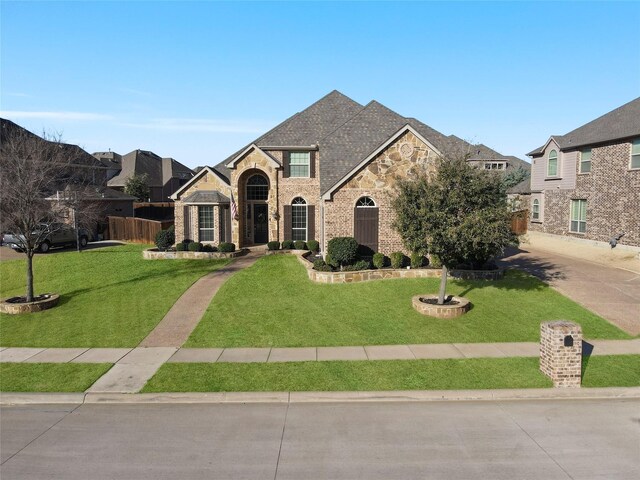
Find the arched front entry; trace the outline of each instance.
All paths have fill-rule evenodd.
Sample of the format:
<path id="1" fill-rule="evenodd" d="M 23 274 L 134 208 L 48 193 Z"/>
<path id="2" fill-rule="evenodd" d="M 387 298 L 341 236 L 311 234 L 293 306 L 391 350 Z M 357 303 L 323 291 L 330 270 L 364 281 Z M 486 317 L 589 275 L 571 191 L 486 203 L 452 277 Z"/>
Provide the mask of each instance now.
<path id="1" fill-rule="evenodd" d="M 269 232 L 269 217 L 268 213 L 269 185 L 268 179 L 261 173 L 252 173 L 247 177 L 244 192 L 243 210 L 245 244 L 260 244 L 268 242 Z"/>
<path id="2" fill-rule="evenodd" d="M 356 203 L 354 214 L 354 237 L 361 246 L 359 253 L 364 256 L 370 256 L 377 252 L 379 243 L 378 235 L 379 215 L 379 210 L 375 202 L 371 197 L 366 196 L 360 198 Z"/>

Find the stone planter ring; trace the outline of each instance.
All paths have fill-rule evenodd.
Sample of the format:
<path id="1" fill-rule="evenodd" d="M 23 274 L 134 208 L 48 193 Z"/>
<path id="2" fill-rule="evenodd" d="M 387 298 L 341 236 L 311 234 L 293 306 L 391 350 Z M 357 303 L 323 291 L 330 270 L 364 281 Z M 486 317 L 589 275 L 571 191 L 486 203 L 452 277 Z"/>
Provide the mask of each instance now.
<path id="1" fill-rule="evenodd" d="M 58 303 L 59 299 L 59 294 L 43 294 L 35 297 L 35 300 L 31 302 L 26 302 L 22 301 L 26 297 L 14 297 L 8 298 L 0 302 L 0 313 L 13 314 L 32 313 L 41 311 L 55 307 Z"/>
<path id="2" fill-rule="evenodd" d="M 437 304 L 438 295 L 434 294 L 425 294 L 412 297 L 412 302 L 413 308 L 417 310 L 421 314 L 434 317 L 447 319 L 459 317 L 469 311 L 471 304 L 467 298 L 454 296 L 450 298 L 449 302 L 442 305 Z"/>

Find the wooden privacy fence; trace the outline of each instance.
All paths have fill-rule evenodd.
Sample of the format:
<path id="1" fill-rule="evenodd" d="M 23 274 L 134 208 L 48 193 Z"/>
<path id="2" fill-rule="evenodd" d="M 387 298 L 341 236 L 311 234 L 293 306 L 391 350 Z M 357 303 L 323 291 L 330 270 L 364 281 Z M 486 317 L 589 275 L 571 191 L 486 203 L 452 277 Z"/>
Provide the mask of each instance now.
<path id="1" fill-rule="evenodd" d="M 511 228 L 514 234 L 518 235 L 522 235 L 527 233 L 528 218 L 528 210 L 520 210 L 512 213 L 511 222 Z"/>
<path id="2" fill-rule="evenodd" d="M 130 242 L 151 244 L 155 243 L 155 238 L 158 231 L 166 229 L 173 225 L 175 221 L 160 221 L 128 217 L 120 217 L 108 216 L 109 226 L 109 239 L 126 241 Z"/>

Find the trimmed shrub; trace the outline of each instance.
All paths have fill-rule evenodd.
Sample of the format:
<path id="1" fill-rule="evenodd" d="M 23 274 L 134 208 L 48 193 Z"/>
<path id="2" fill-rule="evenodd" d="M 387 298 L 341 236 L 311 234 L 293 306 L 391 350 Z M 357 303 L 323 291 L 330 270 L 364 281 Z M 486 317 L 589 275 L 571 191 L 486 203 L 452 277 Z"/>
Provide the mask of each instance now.
<path id="1" fill-rule="evenodd" d="M 319 252 L 319 248 L 320 246 L 318 241 L 314 240 L 311 240 L 307 242 L 307 247 L 310 251 L 315 252 Z"/>
<path id="2" fill-rule="evenodd" d="M 282 249 L 289 250 L 289 249 L 293 249 L 294 245 L 294 242 L 291 240 L 284 240 L 282 243 Z"/>
<path id="3" fill-rule="evenodd" d="M 218 246 L 218 247 L 219 252 L 226 253 L 230 253 L 235 251 L 236 247 L 234 243 L 228 242 L 221 242 Z"/>
<path id="4" fill-rule="evenodd" d="M 323 259 L 319 258 L 320 259 L 316 259 L 313 263 L 313 266 L 314 270 L 321 271 L 332 271 L 332 267 L 326 263 Z"/>
<path id="5" fill-rule="evenodd" d="M 429 262 L 429 266 L 433 268 L 442 268 L 442 264 L 438 256 L 434 254 L 430 254 Z"/>
<path id="6" fill-rule="evenodd" d="M 357 271 L 370 269 L 370 263 L 366 260 L 359 260 L 353 264 L 349 265 L 343 267 L 343 271 Z"/>
<path id="7" fill-rule="evenodd" d="M 372 258 L 373 266 L 378 269 L 382 269 L 385 265 L 386 263 L 386 259 L 384 254 L 378 252 L 373 255 L 373 260 Z"/>
<path id="8" fill-rule="evenodd" d="M 294 246 L 296 250 L 304 250 L 306 247 L 306 243 L 303 241 L 299 240 L 294 242 Z"/>
<path id="9" fill-rule="evenodd" d="M 176 251 L 184 251 L 186 250 L 186 246 L 185 243 L 181 242 L 176 244 Z"/>
<path id="10" fill-rule="evenodd" d="M 202 243 L 198 242 L 192 242 L 188 244 L 188 250 L 194 252 L 198 252 L 202 251 L 202 247 L 203 247 Z"/>
<path id="11" fill-rule="evenodd" d="M 280 242 L 278 241 L 271 241 L 267 243 L 268 250 L 272 251 L 279 250 L 280 248 Z"/>
<path id="12" fill-rule="evenodd" d="M 412 253 L 410 258 L 411 268 L 420 268 L 424 266 L 425 264 L 425 258 L 423 255 L 413 252 L 415 253 Z"/>
<path id="13" fill-rule="evenodd" d="M 328 253 L 336 263 L 342 266 L 353 263 L 357 259 L 358 244 L 354 237 L 335 237 L 328 242 Z"/>
<path id="14" fill-rule="evenodd" d="M 155 243 L 159 251 L 166 251 L 172 246 L 175 241 L 175 236 L 172 231 L 168 230 L 162 230 L 158 231 L 155 237 Z"/>
<path id="15" fill-rule="evenodd" d="M 325 256 L 325 262 L 329 265 L 333 267 L 337 268 L 340 266 L 338 262 L 335 261 L 331 255 L 327 253 Z"/>
<path id="16" fill-rule="evenodd" d="M 202 251 L 205 252 L 216 252 L 217 250 L 218 249 L 214 246 L 210 244 L 204 244 L 202 248 Z"/>
<path id="17" fill-rule="evenodd" d="M 390 256 L 391 267 L 395 269 L 398 269 L 403 267 L 405 257 L 403 253 L 401 252 L 393 252 Z"/>

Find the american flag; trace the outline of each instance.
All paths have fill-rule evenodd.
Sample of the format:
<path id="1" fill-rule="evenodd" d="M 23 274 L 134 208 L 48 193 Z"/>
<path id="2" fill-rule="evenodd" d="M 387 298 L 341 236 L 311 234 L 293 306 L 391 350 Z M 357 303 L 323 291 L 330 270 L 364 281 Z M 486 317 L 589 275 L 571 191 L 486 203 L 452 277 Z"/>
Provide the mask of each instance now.
<path id="1" fill-rule="evenodd" d="M 231 213 L 232 217 L 234 220 L 238 220 L 239 216 L 238 217 L 238 212 L 237 205 L 234 199 L 233 192 L 231 192 Z"/>

